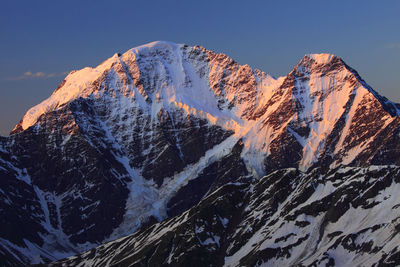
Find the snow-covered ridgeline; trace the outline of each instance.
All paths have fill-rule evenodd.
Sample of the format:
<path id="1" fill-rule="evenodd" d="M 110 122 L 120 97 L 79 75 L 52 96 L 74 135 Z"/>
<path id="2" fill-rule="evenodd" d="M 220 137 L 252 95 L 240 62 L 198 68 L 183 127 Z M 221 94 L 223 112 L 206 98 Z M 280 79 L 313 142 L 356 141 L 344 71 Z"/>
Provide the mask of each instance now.
<path id="1" fill-rule="evenodd" d="M 341 118 L 346 116 L 346 125 L 340 134 L 340 140 L 335 148 L 335 153 L 341 152 L 344 141 L 349 133 L 355 111 L 375 100 L 376 93 L 337 57 L 330 54 L 310 54 L 305 56 L 288 76 L 275 79 L 270 75 L 250 69 L 247 65 L 241 66 L 225 55 L 211 52 L 200 47 L 190 47 L 162 41 L 158 41 L 134 48 L 121 55 L 116 54 L 95 68 L 88 68 L 69 73 L 61 87 L 54 92 L 51 97 L 28 111 L 20 123 L 22 130 L 34 125 L 41 114 L 54 110 L 80 97 L 94 97 L 100 99 L 106 95 L 117 98 L 120 105 L 125 105 L 127 111 L 133 105 L 149 115 L 154 121 L 161 110 L 171 111 L 179 109 L 191 115 L 208 120 L 212 124 L 234 131 L 238 138 L 244 137 L 245 149 L 252 154 L 253 160 L 246 160 L 257 165 L 250 167 L 262 174 L 262 158 L 270 153 L 270 144 L 286 130 L 293 135 L 303 148 L 302 156 L 299 167 L 305 170 L 315 163 L 325 148 L 325 141 Z M 280 125 L 273 125 L 270 118 L 283 109 L 288 109 L 292 104 L 297 108 L 289 118 L 278 118 Z M 309 132 L 306 136 L 297 133 L 293 125 L 309 127 Z M 260 153 L 258 162 L 254 161 L 254 152 Z M 351 103 L 350 110 L 346 110 L 346 104 Z M 368 144 L 353 150 L 359 151 Z M 392 118 L 388 115 L 387 120 L 388 124 Z M 288 84 L 289 79 L 294 81 Z"/>

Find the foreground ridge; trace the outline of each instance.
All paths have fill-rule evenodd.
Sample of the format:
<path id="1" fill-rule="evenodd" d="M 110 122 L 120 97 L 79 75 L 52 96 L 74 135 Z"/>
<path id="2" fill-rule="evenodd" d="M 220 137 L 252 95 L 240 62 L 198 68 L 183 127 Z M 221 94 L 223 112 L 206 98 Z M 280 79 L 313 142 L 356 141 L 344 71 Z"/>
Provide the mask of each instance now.
<path id="1" fill-rule="evenodd" d="M 112 265 L 131 266 L 159 266 L 163 265 L 180 266 L 194 265 L 203 266 L 254 266 L 263 265 L 274 266 L 278 264 L 310 266 L 349 266 L 396 265 L 400 262 L 399 232 L 397 228 L 399 221 L 397 209 L 400 202 L 397 192 L 400 182 L 400 167 L 385 167 L 373 166 L 368 168 L 346 167 L 328 171 L 316 169 L 307 175 L 295 169 L 285 169 L 274 172 L 259 180 L 251 182 L 247 179 L 227 184 L 205 198 L 197 205 L 179 216 L 167 220 L 142 230 L 132 235 L 106 244 L 80 255 L 51 264 L 48 266 L 99 266 Z"/>

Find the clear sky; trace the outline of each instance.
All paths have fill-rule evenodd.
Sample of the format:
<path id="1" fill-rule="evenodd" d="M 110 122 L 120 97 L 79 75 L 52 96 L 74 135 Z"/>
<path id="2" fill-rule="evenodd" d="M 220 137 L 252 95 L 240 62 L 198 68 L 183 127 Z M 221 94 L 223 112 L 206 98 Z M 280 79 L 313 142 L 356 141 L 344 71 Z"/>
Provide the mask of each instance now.
<path id="1" fill-rule="evenodd" d="M 192 45 L 201 45 L 213 51 L 226 53 L 242 64 L 248 64 L 275 76 L 286 75 L 306 53 L 332 53 L 341 57 L 361 75 L 376 91 L 396 102 L 400 102 L 400 1 L 394 0 L 371 1 L 367 0 L 327 1 L 316 0 L 298 1 L 217 1 L 189 1 L 160 0 L 146 1 L 91 1 L 87 0 L 73 1 L 43 1 L 1 0 L 0 10 L 0 135 L 7 135 L 12 128 L 22 117 L 26 110 L 47 98 L 63 79 L 66 72 L 88 66 L 96 66 L 117 52 L 123 52 L 133 47 L 156 40 L 164 40 Z"/>

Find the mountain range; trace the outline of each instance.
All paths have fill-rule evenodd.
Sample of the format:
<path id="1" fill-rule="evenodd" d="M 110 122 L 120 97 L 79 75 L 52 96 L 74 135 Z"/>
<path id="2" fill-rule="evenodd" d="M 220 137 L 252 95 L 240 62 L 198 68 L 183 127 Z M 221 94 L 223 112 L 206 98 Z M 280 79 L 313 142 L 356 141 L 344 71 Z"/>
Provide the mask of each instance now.
<path id="1" fill-rule="evenodd" d="M 319 265 L 337 266 L 352 265 L 391 265 L 400 263 L 399 214 L 400 199 L 397 195 L 400 181 L 400 106 L 379 95 L 358 74 L 339 57 L 329 54 L 306 54 L 287 76 L 276 78 L 260 70 L 239 64 L 226 55 L 210 51 L 202 47 L 157 41 L 115 55 L 94 68 L 87 68 L 69 73 L 49 98 L 28 111 L 7 137 L 0 137 L 0 264 L 7 266 L 34 264 L 49 264 L 53 266 L 186 266 L 190 264 L 198 266 Z"/>

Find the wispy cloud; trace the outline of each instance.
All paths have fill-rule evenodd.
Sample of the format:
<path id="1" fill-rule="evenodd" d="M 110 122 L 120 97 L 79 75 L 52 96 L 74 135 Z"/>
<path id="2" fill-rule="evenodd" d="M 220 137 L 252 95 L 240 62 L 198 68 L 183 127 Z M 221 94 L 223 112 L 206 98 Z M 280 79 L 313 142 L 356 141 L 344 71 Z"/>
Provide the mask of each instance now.
<path id="1" fill-rule="evenodd" d="M 391 44 L 387 44 L 385 47 L 388 49 L 400 49 L 400 43 L 389 43 Z"/>
<path id="2" fill-rule="evenodd" d="M 21 75 L 14 77 L 8 77 L 7 80 L 19 80 L 32 79 L 36 78 L 37 79 L 43 79 L 61 76 L 64 76 L 68 74 L 68 72 L 59 72 L 51 73 L 39 72 L 35 72 L 27 71 Z"/>

